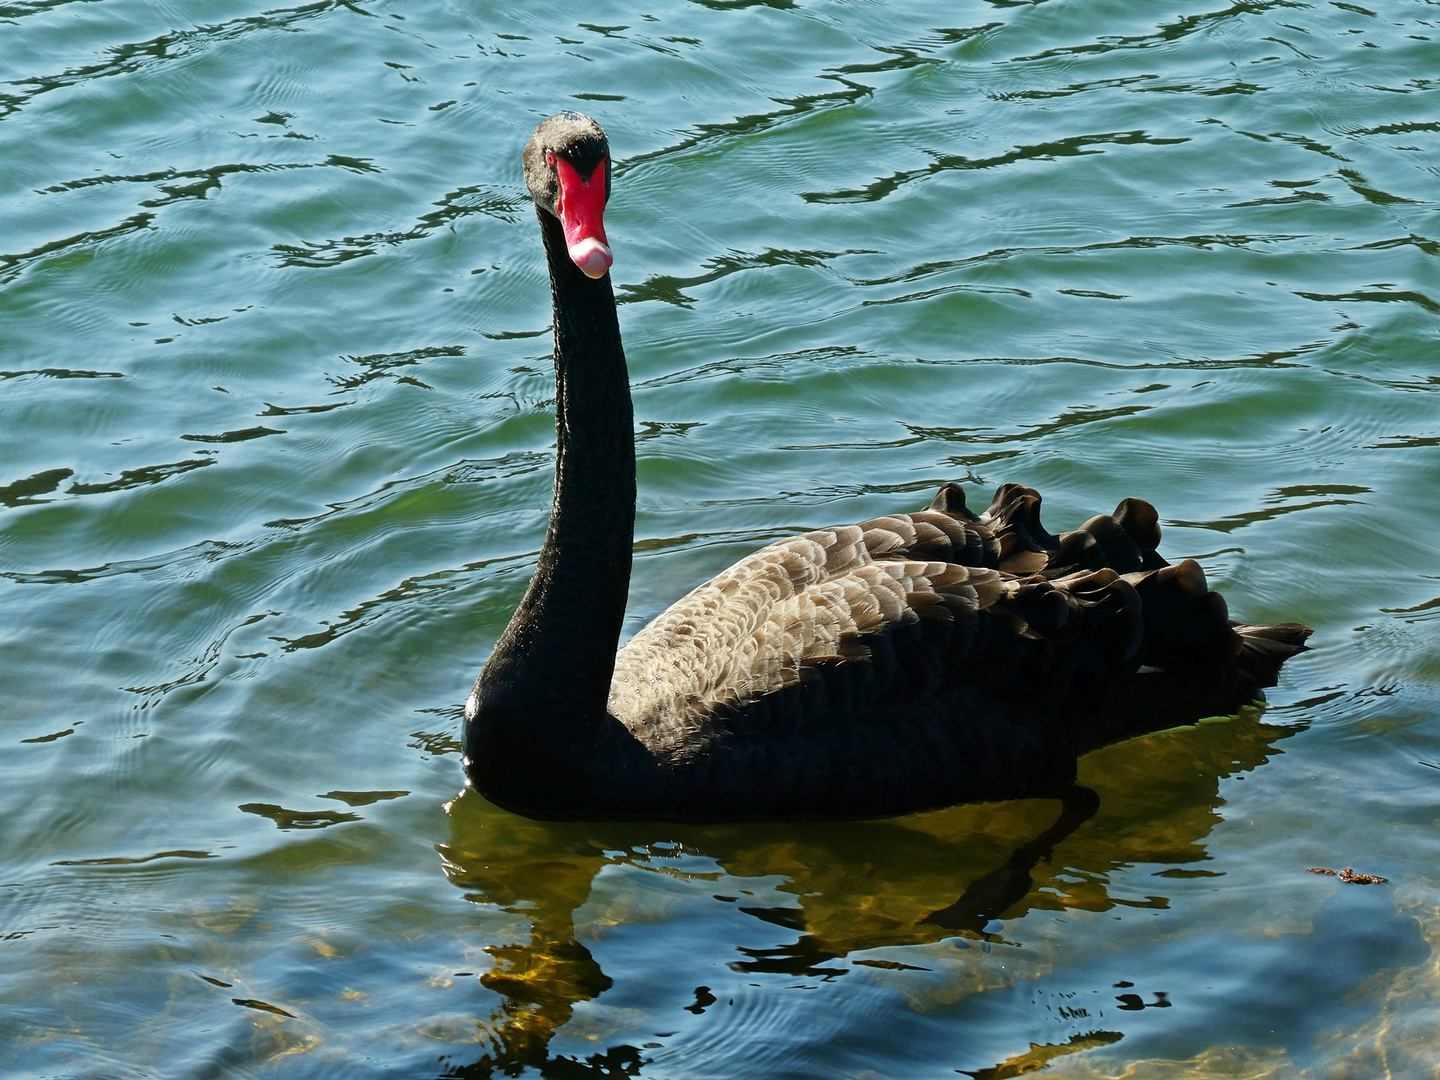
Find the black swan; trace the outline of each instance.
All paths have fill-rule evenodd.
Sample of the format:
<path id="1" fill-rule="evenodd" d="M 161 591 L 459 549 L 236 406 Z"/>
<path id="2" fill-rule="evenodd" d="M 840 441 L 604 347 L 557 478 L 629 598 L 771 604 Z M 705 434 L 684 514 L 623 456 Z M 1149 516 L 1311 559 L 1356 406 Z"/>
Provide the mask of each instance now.
<path id="1" fill-rule="evenodd" d="M 1155 552 L 1161 533 L 1154 508 L 1135 498 L 1057 538 L 1040 526 L 1038 492 L 1006 483 L 983 514 L 969 512 L 960 486 L 946 483 L 928 509 L 790 537 L 757 551 L 676 602 L 617 652 L 631 569 L 636 481 L 632 407 L 601 215 L 612 186 L 608 140 L 595 120 L 567 111 L 541 123 L 523 151 L 524 173 L 540 222 L 552 287 L 557 439 L 553 509 L 533 580 L 466 701 L 463 763 L 473 785 L 496 805 L 537 818 L 645 818 L 707 820 L 881 817 L 974 801 L 1064 796 L 1073 790 L 1078 755 L 1116 740 L 1236 710 L 1256 699 L 1311 631 L 1301 625 L 1236 626 L 1193 560 L 1170 565 Z"/>

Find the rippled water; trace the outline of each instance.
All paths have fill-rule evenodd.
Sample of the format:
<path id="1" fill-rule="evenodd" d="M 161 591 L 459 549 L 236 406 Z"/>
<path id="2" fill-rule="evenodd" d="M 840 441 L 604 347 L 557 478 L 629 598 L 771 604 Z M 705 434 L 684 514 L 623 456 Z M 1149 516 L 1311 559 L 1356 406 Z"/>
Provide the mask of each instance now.
<path id="1" fill-rule="evenodd" d="M 479 10 L 480 5 L 0 0 L 0 1033 L 3 1077 L 302 1076 L 788 1077 L 1419 1076 L 1440 1068 L 1440 817 L 1440 265 L 1440 7 L 1434 0 L 892 3 L 714 0 Z M 524 588 L 548 513 L 553 430 L 547 287 L 517 154 L 538 119 L 567 106 L 589 110 L 608 127 L 618 164 L 608 224 L 636 402 L 640 496 L 629 630 L 749 548 L 786 532 L 923 506 L 941 480 L 960 479 L 980 498 L 1004 479 L 1040 486 L 1053 530 L 1136 494 L 1159 504 L 1169 555 L 1195 554 L 1241 618 L 1313 624 L 1315 651 L 1289 664 L 1268 708 L 1106 749 L 1082 763 L 1100 813 L 1045 853 L 1053 803 L 981 806 L 863 825 L 537 825 L 460 792 L 459 703 Z M 1368 887 L 1305 871 L 1349 866 L 1390 879 Z"/>

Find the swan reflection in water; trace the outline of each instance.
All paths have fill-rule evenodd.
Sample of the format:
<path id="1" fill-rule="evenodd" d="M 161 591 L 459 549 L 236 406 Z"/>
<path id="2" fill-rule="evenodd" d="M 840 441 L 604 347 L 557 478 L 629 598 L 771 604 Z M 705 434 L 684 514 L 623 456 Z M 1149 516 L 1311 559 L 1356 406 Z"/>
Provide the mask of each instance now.
<path id="1" fill-rule="evenodd" d="M 666 1031 L 644 1032 L 587 1057 L 549 1053 L 550 1038 L 570 1021 L 576 1004 L 601 997 L 615 985 L 585 941 L 627 921 L 621 905 L 647 902 L 628 895 L 596 918 L 592 888 L 606 867 L 648 870 L 697 884 L 693 898 L 710 897 L 795 939 L 773 947 L 736 946 L 727 968 L 755 980 L 778 976 L 833 980 L 858 969 L 889 969 L 897 979 L 934 966 L 934 956 L 868 955 L 874 950 L 953 941 L 980 945 L 953 953 L 966 994 L 1009 985 L 1015 980 L 1012 946 L 1026 939 L 1025 921 L 1031 912 L 1170 906 L 1153 888 L 1166 879 L 1209 876 L 1205 839 L 1221 819 L 1221 779 L 1255 769 L 1280 752 L 1276 744 L 1304 727 L 1267 721 L 1252 707 L 1241 714 L 1108 747 L 1081 759 L 1081 790 L 1066 803 L 1037 800 L 961 806 L 926 814 L 870 822 L 721 825 L 533 821 L 503 812 L 469 788 L 450 805 L 451 840 L 440 848 L 447 876 L 473 900 L 520 916 L 529 921 L 529 939 L 486 948 L 494 965 L 479 981 L 500 997 L 490 1016 L 478 1018 L 486 1053 L 473 1063 L 450 1063 L 443 1076 L 517 1075 L 527 1067 L 557 1077 L 638 1075 L 645 1062 L 664 1060 Z M 1111 873 L 1138 863 L 1154 864 L 1142 900 L 1111 893 Z M 1045 1048 L 1059 1054 L 1119 1040 L 1121 1032 L 1091 1030 L 1062 1046 Z M 689 988 L 673 1008 L 699 1014 L 716 1000 L 707 987 Z M 655 969 L 669 967 L 663 949 L 657 951 Z M 665 1027 L 652 1008 L 645 1021 Z"/>

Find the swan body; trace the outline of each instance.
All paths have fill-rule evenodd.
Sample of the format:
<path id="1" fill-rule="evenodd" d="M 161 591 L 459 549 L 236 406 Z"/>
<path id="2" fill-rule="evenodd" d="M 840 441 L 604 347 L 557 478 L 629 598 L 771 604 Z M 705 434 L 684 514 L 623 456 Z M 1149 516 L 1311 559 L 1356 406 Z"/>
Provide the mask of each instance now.
<path id="1" fill-rule="evenodd" d="M 554 304 L 557 432 L 556 484 L 550 523 L 531 584 L 467 701 L 463 742 L 466 773 L 482 794 L 508 809 L 541 818 L 857 818 L 900 814 L 963 802 L 1063 795 L 1073 785 L 1078 756 L 1112 741 L 1234 710 L 1256 699 L 1310 632 L 1305 626 L 1237 626 L 1193 560 L 1170 565 L 1156 551 L 1161 534 L 1155 509 L 1135 498 L 1057 538 L 1040 525 L 1038 492 L 1004 484 L 984 513 L 971 513 L 959 485 L 945 484 L 927 509 L 793 536 L 762 548 L 689 593 L 617 650 L 630 572 L 635 496 L 633 417 L 601 215 L 612 184 L 608 142 L 598 123 L 578 113 L 562 113 L 541 123 L 522 156 L 547 252 Z"/>

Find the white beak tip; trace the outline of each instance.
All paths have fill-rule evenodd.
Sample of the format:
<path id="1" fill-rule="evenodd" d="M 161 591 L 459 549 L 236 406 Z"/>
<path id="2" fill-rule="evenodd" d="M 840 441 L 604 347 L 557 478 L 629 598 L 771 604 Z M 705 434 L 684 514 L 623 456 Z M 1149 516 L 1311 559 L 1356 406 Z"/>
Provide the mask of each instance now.
<path id="1" fill-rule="evenodd" d="M 613 255 L 607 245 L 592 237 L 587 237 L 568 247 L 568 254 L 577 267 L 589 277 L 598 280 L 606 274 L 613 263 Z"/>

